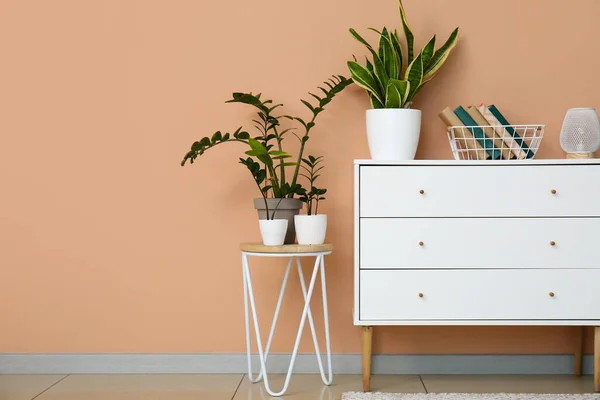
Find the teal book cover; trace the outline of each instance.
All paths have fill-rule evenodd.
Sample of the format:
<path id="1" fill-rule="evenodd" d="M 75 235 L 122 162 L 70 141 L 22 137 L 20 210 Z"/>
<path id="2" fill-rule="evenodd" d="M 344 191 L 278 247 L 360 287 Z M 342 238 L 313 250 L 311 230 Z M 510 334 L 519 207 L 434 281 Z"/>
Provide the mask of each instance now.
<path id="1" fill-rule="evenodd" d="M 527 154 L 526 158 L 528 159 L 533 158 L 534 154 L 527 145 L 513 128 L 509 126 L 504 127 L 509 133 Z M 489 110 L 499 122 L 503 125 L 510 125 L 510 124 L 493 104 L 488 107 Z"/>
<path id="2" fill-rule="evenodd" d="M 462 106 L 459 106 L 453 111 L 462 122 L 465 126 L 469 126 L 469 130 L 473 136 L 481 145 L 490 156 L 494 160 L 501 158 L 501 154 L 500 150 L 495 147 L 492 140 L 489 138 L 487 136 L 481 128 L 474 128 L 479 125 L 476 123 Z"/>

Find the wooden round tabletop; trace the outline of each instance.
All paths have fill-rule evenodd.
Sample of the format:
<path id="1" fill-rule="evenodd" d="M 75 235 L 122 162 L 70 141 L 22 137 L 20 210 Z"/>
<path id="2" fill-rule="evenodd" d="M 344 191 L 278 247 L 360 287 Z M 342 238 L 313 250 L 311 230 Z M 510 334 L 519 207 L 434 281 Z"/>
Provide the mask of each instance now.
<path id="1" fill-rule="evenodd" d="M 307 245 L 291 244 L 276 246 L 265 245 L 261 243 L 241 243 L 240 246 L 241 251 L 251 253 L 309 253 L 332 252 L 333 247 L 332 243 L 328 243 L 316 245 Z"/>

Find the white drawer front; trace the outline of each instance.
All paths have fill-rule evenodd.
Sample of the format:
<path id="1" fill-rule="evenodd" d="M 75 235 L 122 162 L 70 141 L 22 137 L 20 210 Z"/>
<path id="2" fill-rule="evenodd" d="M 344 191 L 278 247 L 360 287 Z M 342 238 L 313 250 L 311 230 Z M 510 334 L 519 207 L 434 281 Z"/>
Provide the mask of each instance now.
<path id="1" fill-rule="evenodd" d="M 468 216 L 600 216 L 600 165 L 496 165 L 454 166 L 360 166 L 360 217 L 419 217 Z"/>
<path id="2" fill-rule="evenodd" d="M 440 268 L 600 268 L 599 246 L 600 218 L 391 218 L 387 219 L 360 219 L 360 253 L 360 269 Z"/>
<path id="3" fill-rule="evenodd" d="M 600 319 L 600 291 L 597 286 L 600 281 L 600 269 L 576 270 L 511 270 L 422 270 L 360 271 L 360 320 L 478 320 L 525 319 L 529 320 Z"/>

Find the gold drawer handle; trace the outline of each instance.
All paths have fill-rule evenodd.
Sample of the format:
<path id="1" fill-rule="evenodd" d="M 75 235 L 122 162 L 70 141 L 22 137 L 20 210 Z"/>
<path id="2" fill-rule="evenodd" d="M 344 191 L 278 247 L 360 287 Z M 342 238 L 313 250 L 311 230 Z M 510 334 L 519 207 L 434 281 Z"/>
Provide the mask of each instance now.
<path id="1" fill-rule="evenodd" d="M 423 299 L 424 295 L 423 293 L 419 293 L 418 295 L 421 299 L 422 297 Z"/>
<path id="2" fill-rule="evenodd" d="M 425 192 L 422 188 L 419 192 L 419 193 L 423 195 Z"/>
<path id="3" fill-rule="evenodd" d="M 557 245 L 556 244 L 556 242 L 554 241 L 550 241 L 550 245 L 553 246 Z"/>
<path id="4" fill-rule="evenodd" d="M 552 194 L 556 194 L 558 192 L 554 189 L 552 189 L 551 192 Z"/>
<path id="5" fill-rule="evenodd" d="M 555 293 L 553 292 L 549 292 L 549 296 L 552 297 L 556 296 L 555 295 Z"/>
<path id="6" fill-rule="evenodd" d="M 424 242 L 420 241 L 419 244 L 419 246 L 423 247 L 424 246 Z"/>

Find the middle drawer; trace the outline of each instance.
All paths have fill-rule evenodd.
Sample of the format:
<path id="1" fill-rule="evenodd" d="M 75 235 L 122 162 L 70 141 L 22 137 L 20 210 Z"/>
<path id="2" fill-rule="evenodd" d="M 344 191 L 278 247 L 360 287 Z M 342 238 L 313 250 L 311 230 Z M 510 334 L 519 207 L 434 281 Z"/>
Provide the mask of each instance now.
<path id="1" fill-rule="evenodd" d="M 597 235 L 600 230 L 600 218 L 394 218 L 390 219 L 360 219 L 359 257 L 361 269 L 478 268 L 564 268 L 569 266 L 579 268 L 598 268 L 598 259 L 596 249 L 598 245 Z"/>

